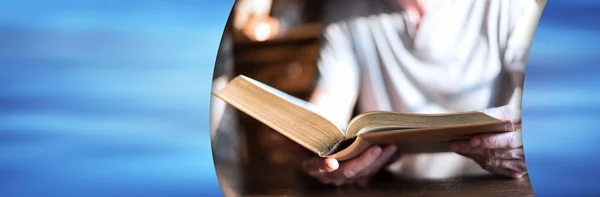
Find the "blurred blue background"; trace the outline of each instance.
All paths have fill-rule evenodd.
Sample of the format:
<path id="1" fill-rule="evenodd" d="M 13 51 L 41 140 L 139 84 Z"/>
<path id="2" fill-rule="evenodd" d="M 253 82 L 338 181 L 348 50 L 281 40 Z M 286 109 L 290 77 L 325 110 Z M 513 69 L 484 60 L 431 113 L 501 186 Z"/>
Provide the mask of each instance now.
<path id="1" fill-rule="evenodd" d="M 1 1 L 0 6 L 0 162 L 0 196 L 221 196 L 212 160 L 209 129 L 209 105 L 211 77 L 218 46 L 225 23 L 233 4 L 233 0 L 208 1 L 204 0 L 184 1 L 97 0 L 89 1 L 70 0 L 40 1 Z"/>
<path id="2" fill-rule="evenodd" d="M 598 125 L 600 118 L 600 52 L 597 48 L 600 44 L 600 1 L 594 0 L 549 0 L 543 13 L 534 38 L 525 79 L 525 87 L 523 105 L 523 136 L 527 165 L 536 196 L 596 196 L 600 195 L 600 147 L 600 131 Z"/>
<path id="3" fill-rule="evenodd" d="M 213 66 L 220 38 L 233 1 L 186 0 L 182 1 L 80 1 L 70 0 L 40 1 L 22 0 L 18 1 L 3 1 L 0 6 L 0 161 L 0 196 L 221 196 L 211 157 L 208 122 L 209 94 Z M 600 0 L 552 0 L 547 5 L 536 33 L 526 76 L 524 102 L 524 138 L 527 161 L 535 191 L 540 196 L 556 195 L 573 196 L 600 194 L 600 169 L 598 165 L 600 136 L 596 126 L 600 116 L 600 81 L 599 72 L 600 52 L 596 49 L 600 42 Z"/>

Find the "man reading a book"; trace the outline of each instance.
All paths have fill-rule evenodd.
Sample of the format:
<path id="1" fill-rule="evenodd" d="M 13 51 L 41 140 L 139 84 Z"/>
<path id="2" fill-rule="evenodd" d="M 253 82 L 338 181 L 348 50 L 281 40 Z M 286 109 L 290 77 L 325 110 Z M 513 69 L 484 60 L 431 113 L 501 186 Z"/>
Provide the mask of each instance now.
<path id="1" fill-rule="evenodd" d="M 371 111 L 389 111 L 423 113 L 440 113 L 470 111 L 482 111 L 494 117 L 519 123 L 524 72 L 531 41 L 543 3 L 532 0 L 469 0 L 459 1 L 437 0 L 345 0 L 341 1 L 330 1 L 331 5 L 325 11 L 326 15 L 323 44 L 318 62 L 320 74 L 319 81 L 311 101 L 320 110 L 322 115 L 337 123 L 343 129 L 356 110 L 360 113 Z M 515 178 L 519 178 L 527 174 L 520 129 L 513 132 L 478 135 L 470 139 L 451 143 L 449 153 L 405 154 L 394 146 L 373 146 L 354 159 L 343 161 L 333 159 L 315 158 L 302 161 L 305 172 L 325 184 L 343 185 L 348 184 L 366 184 L 374 174 L 383 169 L 389 170 L 406 177 L 431 179 L 490 173 Z"/>

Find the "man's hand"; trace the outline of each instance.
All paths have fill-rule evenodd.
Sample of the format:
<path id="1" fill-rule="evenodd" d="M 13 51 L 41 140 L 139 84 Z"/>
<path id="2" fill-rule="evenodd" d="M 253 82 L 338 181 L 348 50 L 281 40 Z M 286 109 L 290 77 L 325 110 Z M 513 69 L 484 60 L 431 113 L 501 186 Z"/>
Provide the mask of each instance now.
<path id="1" fill-rule="evenodd" d="M 377 173 L 388 161 L 393 156 L 396 151 L 396 147 L 391 145 L 383 148 L 378 146 L 374 146 L 368 149 L 357 157 L 347 161 L 340 162 L 332 158 L 315 158 L 307 160 L 303 162 L 303 168 L 306 173 L 314 177 L 322 183 L 325 184 L 333 184 L 337 186 L 348 184 L 357 184 L 364 187 L 367 185 L 371 177 Z"/>
<path id="2" fill-rule="evenodd" d="M 453 142 L 450 146 L 451 150 L 476 161 L 482 168 L 491 172 L 510 177 L 516 178 L 520 178 L 526 174 L 527 172 L 521 139 L 521 132 L 519 131 L 497 134 L 486 134 L 473 137 L 469 140 Z"/>
<path id="3" fill-rule="evenodd" d="M 378 172 L 392 157 L 396 151 L 396 147 L 392 145 L 383 148 L 378 146 L 371 147 L 358 156 L 350 160 L 341 162 L 331 158 L 314 157 L 314 153 L 306 151 L 304 148 L 278 133 L 276 132 L 271 132 L 271 138 L 277 142 L 279 146 L 291 151 L 295 153 L 302 166 L 304 172 L 313 177 L 324 184 L 333 184 L 338 186 L 350 184 L 356 184 L 363 187 L 367 186 L 370 178 Z"/>
<path id="4" fill-rule="evenodd" d="M 451 142 L 450 146 L 450 150 L 470 158 L 477 162 L 482 168 L 491 172 L 502 175 L 514 178 L 520 178 L 527 174 L 527 170 L 524 156 L 521 129 L 517 129 L 516 131 L 496 134 L 484 134 L 473 137 L 469 140 Z M 510 120 L 514 123 L 520 123 L 520 118 L 508 107 L 502 107 L 486 110 L 483 112 L 498 119 L 506 120 Z"/>

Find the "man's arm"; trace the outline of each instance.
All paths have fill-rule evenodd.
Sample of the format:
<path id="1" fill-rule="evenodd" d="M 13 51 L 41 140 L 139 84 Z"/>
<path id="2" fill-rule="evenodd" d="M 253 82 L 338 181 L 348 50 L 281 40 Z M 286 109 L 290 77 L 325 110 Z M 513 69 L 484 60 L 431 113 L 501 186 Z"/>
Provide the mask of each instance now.
<path id="1" fill-rule="evenodd" d="M 310 101 L 315 105 L 320 114 L 331 120 L 341 128 L 345 128 L 348 122 L 352 117 L 352 113 L 358 97 L 360 80 L 360 69 L 356 61 L 351 40 L 345 21 L 340 22 L 328 25 L 325 30 L 324 35 L 324 43 L 321 49 L 320 56 L 318 63 L 320 74 L 320 78 L 315 91 Z M 338 186 L 348 184 L 356 184 L 364 186 L 368 183 L 370 178 L 383 167 L 386 162 L 392 157 L 396 150 L 396 146 L 389 146 L 385 147 L 373 146 L 354 159 L 341 162 L 331 158 L 324 159 L 317 157 L 303 161 L 303 170 L 308 174 L 324 184 L 333 184 Z"/>
<path id="2" fill-rule="evenodd" d="M 355 59 L 350 38 L 347 32 L 347 27 L 345 22 L 340 22 L 326 26 L 323 36 L 323 42 L 317 62 L 319 73 L 319 78 L 317 84 L 310 101 L 317 109 L 320 115 L 324 116 L 333 122 L 341 128 L 345 128 L 346 125 L 351 118 L 354 107 L 358 98 L 359 84 L 360 79 L 359 68 Z"/>
<path id="3" fill-rule="evenodd" d="M 510 3 L 517 6 L 512 10 L 514 15 L 511 22 L 513 24 L 504 49 L 504 56 L 502 60 L 503 68 L 507 70 L 511 77 L 511 82 L 514 88 L 513 94 L 508 104 L 500 107 L 482 110 L 485 113 L 493 117 L 503 120 L 511 120 L 516 126 L 515 131 L 511 132 L 496 134 L 486 134 L 475 136 L 469 140 L 453 142 L 450 146 L 451 150 L 474 160 L 483 168 L 491 172 L 515 178 L 519 178 L 527 174 L 527 170 L 523 150 L 522 133 L 520 127 L 521 123 L 522 95 L 525 70 L 526 66 L 532 39 L 545 1 L 523 1 L 519 0 Z"/>
<path id="4" fill-rule="evenodd" d="M 483 112 L 491 116 L 499 119 L 512 121 L 516 126 L 514 131 L 510 132 L 495 134 L 484 134 L 475 136 L 468 140 L 457 141 L 450 143 L 450 150 L 472 159 L 476 162 L 484 169 L 497 174 L 515 178 L 519 178 L 527 174 L 527 170 L 523 150 L 522 135 L 520 127 L 520 110 L 517 113 L 511 105 L 508 105 L 500 107 L 483 110 Z M 514 114 L 519 114 L 518 117 Z"/>

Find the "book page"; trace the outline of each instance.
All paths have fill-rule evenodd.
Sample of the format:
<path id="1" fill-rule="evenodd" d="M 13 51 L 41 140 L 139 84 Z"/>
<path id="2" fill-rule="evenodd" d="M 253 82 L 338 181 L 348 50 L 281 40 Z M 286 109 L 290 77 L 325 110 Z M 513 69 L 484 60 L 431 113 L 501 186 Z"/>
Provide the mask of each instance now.
<path id="1" fill-rule="evenodd" d="M 320 115 L 322 117 L 326 119 L 328 118 L 322 114 L 326 114 L 324 110 L 328 110 L 328 108 L 319 108 L 318 106 L 306 101 L 290 95 L 286 93 L 265 84 L 248 77 L 242 76 L 243 77 L 250 82 L 263 89 L 291 103 Z M 328 121 L 330 121 L 337 125 L 342 135 L 346 135 L 345 129 L 344 126 L 340 126 L 338 122 L 331 121 L 329 118 Z M 348 122 L 344 122 L 345 125 Z"/>
<path id="2" fill-rule="evenodd" d="M 373 132 L 381 131 L 414 129 L 436 127 L 458 126 L 465 125 L 470 125 L 486 123 L 496 123 L 503 122 L 499 120 L 480 112 L 463 112 L 453 113 L 431 114 L 405 113 L 373 111 L 375 112 L 368 112 L 355 117 L 349 124 L 347 130 L 347 136 L 353 136 Z"/>
<path id="3" fill-rule="evenodd" d="M 394 130 L 377 132 L 365 133 L 359 135 L 359 137 L 374 144 L 378 144 L 383 145 L 392 144 L 396 145 L 398 149 L 406 153 L 449 152 L 449 143 L 452 141 L 470 139 L 472 136 L 481 134 L 490 133 L 513 132 L 513 124 L 509 121 L 497 121 L 495 122 L 487 122 L 468 124 L 463 125 L 459 124 L 436 127 L 421 128 L 417 129 Z"/>
<path id="4" fill-rule="evenodd" d="M 242 76 L 241 76 L 250 82 L 259 87 L 283 99 L 289 102 L 305 109 L 307 109 L 315 113 L 319 113 L 316 107 L 310 103 L 308 102 L 298 98 L 290 95 L 286 93 L 260 82 L 248 77 Z"/>
<path id="5" fill-rule="evenodd" d="M 239 110 L 270 127 L 295 142 L 320 155 L 328 151 L 331 146 L 342 140 L 344 136 L 341 131 L 335 124 L 310 110 L 310 105 L 307 103 L 257 81 L 244 76 L 238 76 L 233 80 L 223 89 L 213 94 Z"/>

